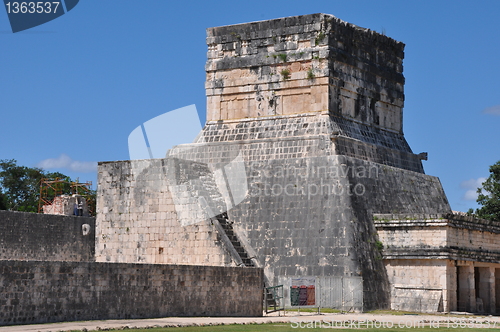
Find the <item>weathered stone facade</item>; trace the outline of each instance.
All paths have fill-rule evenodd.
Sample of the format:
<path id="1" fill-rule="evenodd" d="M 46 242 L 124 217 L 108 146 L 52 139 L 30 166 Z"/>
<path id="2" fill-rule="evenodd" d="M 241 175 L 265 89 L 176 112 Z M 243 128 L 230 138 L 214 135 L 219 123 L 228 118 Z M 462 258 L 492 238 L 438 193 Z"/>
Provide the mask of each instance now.
<path id="1" fill-rule="evenodd" d="M 155 264 L 127 264 L 95 262 L 95 218 L 6 211 L 0 211 L 0 325 L 8 325 L 98 319 L 141 318 L 176 316 L 262 316 L 262 294 L 263 270 L 256 268 L 239 269 L 235 267 Z"/>
<path id="2" fill-rule="evenodd" d="M 236 316 L 247 317 L 262 315 L 262 270 L 254 268 L 246 269 L 223 267 L 134 264 L 83 262 L 37 261 L 16 261 L 0 260 L 0 325 L 28 324 L 67 321 L 144 318 L 180 316 Z"/>
<path id="3" fill-rule="evenodd" d="M 387 37 L 342 21 L 331 15 L 315 14 L 207 29 L 208 59 L 206 68 L 207 72 L 208 121 L 227 120 L 307 113 L 331 110 L 372 127 L 378 127 L 402 134 L 402 115 L 404 78 L 402 74 L 403 44 Z"/>
<path id="4" fill-rule="evenodd" d="M 207 65 L 207 123 L 195 142 L 174 147 L 164 159 L 99 163 L 99 174 L 96 255 L 98 261 L 222 265 L 252 265 L 264 268 L 268 286 L 282 283 L 289 278 L 311 276 L 324 280 L 338 278 L 362 278 L 362 288 L 351 290 L 362 298 L 364 309 L 389 307 L 391 300 L 390 281 L 383 262 L 371 213 L 419 213 L 434 214 L 451 212 L 439 179 L 424 174 L 420 155 L 413 154 L 404 137 L 402 129 L 403 85 L 402 65 L 404 44 L 387 37 L 342 21 L 330 15 L 316 14 L 207 29 L 208 58 Z"/>
<path id="5" fill-rule="evenodd" d="M 418 215 L 375 215 L 375 223 L 380 240 L 384 246 L 384 260 L 391 285 L 391 309 L 402 310 L 436 312 L 463 311 L 495 314 L 499 312 L 500 306 L 496 299 L 500 297 L 500 248 L 498 244 L 500 237 L 500 223 L 491 221 L 483 220 L 460 214 Z"/>
<path id="6" fill-rule="evenodd" d="M 0 260 L 34 260 L 57 261 L 93 261 L 95 256 L 95 218 L 31 213 L 0 210 Z"/>
<path id="7" fill-rule="evenodd" d="M 174 147 L 164 159 L 100 162 L 94 260 L 94 219 L 0 211 L 0 325 L 66 320 L 199 315 L 261 316 L 262 285 L 285 284 L 285 305 L 291 305 L 291 280 L 302 277 L 315 280 L 317 305 L 352 310 L 379 308 L 434 312 L 462 311 L 488 313 L 500 313 L 500 251 L 498 247 L 500 224 L 452 213 L 438 178 L 426 175 L 420 162 L 427 156 L 413 154 L 402 131 L 403 84 L 402 65 L 404 44 L 342 21 L 330 15 L 317 14 L 208 29 L 207 94 L 208 102 L 207 123 L 195 142 Z"/>
<path id="8" fill-rule="evenodd" d="M 225 257 L 225 252 L 220 245 L 217 233 L 208 220 L 201 220 L 196 224 L 180 227 L 177 215 L 164 172 L 166 162 L 160 159 L 148 160 L 100 163 L 99 168 L 97 211 L 98 209 L 97 226 L 99 234 L 96 239 L 96 260 L 103 262 L 150 263 L 180 264 L 184 263 L 200 265 L 230 265 L 231 257 Z M 134 174 L 133 170 L 141 167 L 146 170 L 141 174 Z"/>
<path id="9" fill-rule="evenodd" d="M 237 141 L 252 139 L 293 137 L 305 135 L 326 135 L 335 140 L 334 148 L 336 153 L 416 171 L 423 172 L 419 158 L 413 154 L 403 135 L 402 118 L 402 108 L 404 104 L 404 81 L 403 70 L 404 44 L 370 30 L 361 28 L 323 13 L 207 29 L 208 59 L 206 66 L 207 122 L 204 130 L 206 142 Z M 264 130 L 260 131 L 251 130 L 257 123 Z M 317 118 L 308 118 L 303 115 L 311 115 Z"/>

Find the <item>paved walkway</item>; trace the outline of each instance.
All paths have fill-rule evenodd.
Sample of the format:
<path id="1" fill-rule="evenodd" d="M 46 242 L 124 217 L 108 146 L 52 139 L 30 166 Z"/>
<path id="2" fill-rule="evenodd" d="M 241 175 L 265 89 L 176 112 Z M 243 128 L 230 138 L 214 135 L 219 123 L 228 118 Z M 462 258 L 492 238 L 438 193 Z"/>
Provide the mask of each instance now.
<path id="1" fill-rule="evenodd" d="M 125 326 L 130 328 L 163 327 L 199 325 L 205 325 L 267 323 L 286 323 L 296 327 L 328 327 L 333 326 L 346 328 L 381 327 L 418 327 L 423 325 L 421 324 L 453 328 L 462 327 L 492 327 L 500 328 L 500 317 L 482 316 L 446 315 L 402 315 L 355 313 L 350 314 L 326 313 L 328 314 L 306 313 L 286 312 L 285 316 L 274 313 L 266 316 L 246 318 L 240 317 L 174 317 L 151 319 L 135 319 L 74 322 L 44 324 L 9 326 L 0 327 L 0 332 L 55 332 L 87 329 L 89 331 L 107 328 L 121 328 Z"/>

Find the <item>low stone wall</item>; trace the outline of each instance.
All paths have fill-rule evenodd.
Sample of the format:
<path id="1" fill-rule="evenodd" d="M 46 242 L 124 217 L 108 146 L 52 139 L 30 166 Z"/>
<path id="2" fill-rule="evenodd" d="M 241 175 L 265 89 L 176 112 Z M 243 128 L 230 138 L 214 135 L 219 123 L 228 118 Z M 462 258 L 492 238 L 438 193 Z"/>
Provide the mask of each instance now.
<path id="1" fill-rule="evenodd" d="M 37 260 L 60 261 L 94 261 L 95 245 L 95 218 L 57 215 L 7 211 L 0 211 L 0 260 Z"/>
<path id="2" fill-rule="evenodd" d="M 86 320 L 144 318 L 176 316 L 262 316 L 262 300 L 263 269 L 249 268 L 173 265 L 129 264 L 115 263 L 36 261 L 0 261 L 0 325 L 7 325 Z"/>

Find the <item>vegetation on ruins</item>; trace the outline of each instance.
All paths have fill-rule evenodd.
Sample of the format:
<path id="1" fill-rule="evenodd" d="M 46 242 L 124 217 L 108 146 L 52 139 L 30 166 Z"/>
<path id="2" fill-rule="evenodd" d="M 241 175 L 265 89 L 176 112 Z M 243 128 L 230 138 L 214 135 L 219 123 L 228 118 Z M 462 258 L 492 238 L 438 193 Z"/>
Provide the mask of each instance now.
<path id="1" fill-rule="evenodd" d="M 70 177 L 58 172 L 48 172 L 42 169 L 36 167 L 32 168 L 18 165 L 16 160 L 13 159 L 9 160 L 0 160 L 0 210 L 6 210 L 28 212 L 38 212 L 39 201 L 40 197 L 40 183 L 42 179 L 63 180 L 66 182 L 62 188 L 62 194 L 71 194 L 71 189 L 70 182 L 73 182 Z M 90 195 L 95 196 L 95 191 Z"/>
<path id="2" fill-rule="evenodd" d="M 311 80 L 315 78 L 315 76 L 314 72 L 312 68 L 310 68 L 307 73 L 307 78 Z"/>
<path id="3" fill-rule="evenodd" d="M 500 161 L 499 161 L 489 167 L 490 175 L 482 184 L 482 188 L 478 188 L 477 193 L 479 194 L 476 202 L 482 206 L 476 210 L 476 215 L 481 218 L 492 220 L 500 221 Z"/>
<path id="4" fill-rule="evenodd" d="M 272 55 L 274 59 L 279 58 L 282 62 L 286 62 L 287 60 L 287 54 L 285 53 L 282 53 L 278 54 L 274 54 Z"/>
<path id="5" fill-rule="evenodd" d="M 288 80 L 290 77 L 290 71 L 287 69 L 285 69 L 281 71 L 281 74 L 283 78 L 283 80 Z"/>
<path id="6" fill-rule="evenodd" d="M 326 36 L 324 32 L 320 32 L 315 40 L 315 45 L 317 46 L 325 37 Z"/>

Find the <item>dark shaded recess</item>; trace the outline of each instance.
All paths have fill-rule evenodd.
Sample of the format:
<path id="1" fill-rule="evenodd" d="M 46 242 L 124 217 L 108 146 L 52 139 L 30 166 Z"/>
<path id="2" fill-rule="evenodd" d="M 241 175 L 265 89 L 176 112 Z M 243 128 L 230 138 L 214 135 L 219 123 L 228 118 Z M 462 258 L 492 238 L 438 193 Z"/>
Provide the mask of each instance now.
<path id="1" fill-rule="evenodd" d="M 378 145 L 397 150 L 405 152 L 412 153 L 412 151 L 403 134 L 388 131 L 372 126 L 351 121 L 331 111 L 329 117 L 333 124 L 333 128 L 339 130 L 341 135 L 362 141 L 371 144 Z"/>

